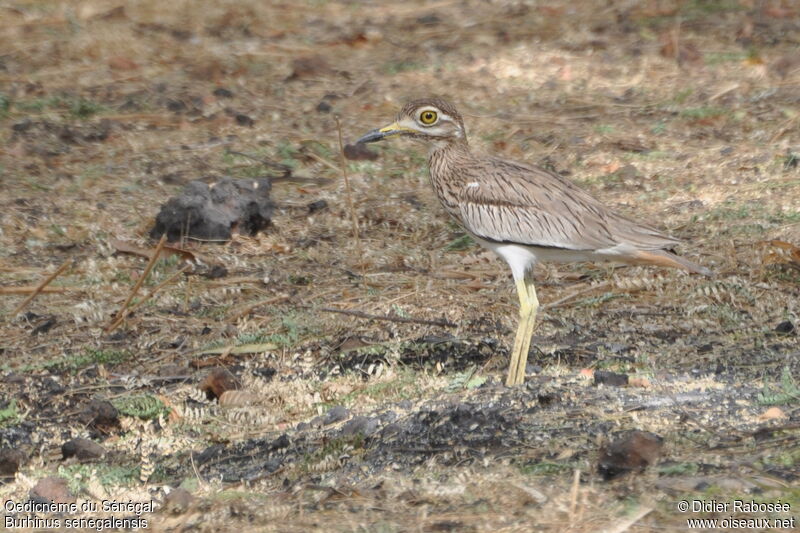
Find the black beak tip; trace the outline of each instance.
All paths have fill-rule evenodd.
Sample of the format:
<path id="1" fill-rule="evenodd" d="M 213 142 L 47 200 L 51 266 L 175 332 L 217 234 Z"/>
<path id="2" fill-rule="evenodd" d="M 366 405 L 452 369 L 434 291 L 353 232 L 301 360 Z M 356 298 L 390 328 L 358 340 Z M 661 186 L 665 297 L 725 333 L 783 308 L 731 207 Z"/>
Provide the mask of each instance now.
<path id="1" fill-rule="evenodd" d="M 382 140 L 385 136 L 385 134 L 381 132 L 377 129 L 376 129 L 369 132 L 357 140 L 355 144 L 362 144 L 376 142 Z"/>

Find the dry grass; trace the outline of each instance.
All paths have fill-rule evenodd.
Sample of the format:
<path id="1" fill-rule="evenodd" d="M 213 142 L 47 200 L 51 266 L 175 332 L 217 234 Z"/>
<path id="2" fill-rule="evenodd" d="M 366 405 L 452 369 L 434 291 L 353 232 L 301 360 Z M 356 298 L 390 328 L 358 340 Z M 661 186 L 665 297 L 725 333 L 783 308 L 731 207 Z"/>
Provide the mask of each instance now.
<path id="1" fill-rule="evenodd" d="M 143 448 L 151 449 L 158 469 L 145 485 L 102 468 L 84 474 L 120 498 L 183 481 L 200 499 L 186 514 L 152 516 L 158 528 L 232 530 L 256 523 L 266 531 L 666 531 L 686 528 L 673 503 L 681 497 L 783 499 L 798 507 L 797 398 L 787 397 L 781 420 L 764 420 L 757 393 L 765 387 L 778 395 L 782 376 L 800 377 L 797 337 L 774 332 L 784 320 L 800 325 L 800 275 L 796 265 L 764 261 L 768 239 L 800 244 L 800 135 L 797 19 L 781 15 L 791 2 L 612 2 L 601 8 L 567 2 L 305 2 L 139 2 L 126 5 L 94 0 L 74 5 L 60 2 L 14 2 L 0 5 L 0 74 L 0 284 L 35 287 L 66 260 L 72 264 L 43 290 L 18 317 L 14 312 L 27 295 L 0 295 L 0 380 L 0 447 L 12 441 L 7 430 L 26 420 L 34 425 L 18 443 L 30 457 L 19 478 L 0 487 L 3 498 L 21 498 L 38 477 L 57 471 L 63 434 L 97 437 L 76 417 L 90 399 L 156 393 L 182 417 L 146 423 L 132 417 L 105 445 L 124 457 L 112 467 L 137 469 Z M 680 252 L 718 272 L 711 281 L 663 270 L 595 265 L 542 266 L 536 276 L 545 310 L 535 336 L 540 368 L 532 385 L 505 398 L 519 413 L 531 408 L 528 442 L 447 461 L 437 452 L 420 464 L 388 460 L 376 439 L 344 448 L 326 448 L 340 427 L 295 430 L 338 404 L 370 417 L 391 409 L 408 418 L 438 402 L 490 404 L 506 365 L 502 349 L 426 365 L 411 360 L 426 336 L 455 336 L 464 354 L 487 338 L 505 347 L 517 317 L 507 267 L 469 243 L 445 216 L 427 184 L 423 149 L 402 143 L 380 145 L 378 162 L 347 162 L 353 206 L 350 210 L 339 164 L 336 118 L 340 119 L 345 142 L 389 120 L 407 97 L 443 94 L 460 105 L 475 148 L 554 167 L 620 210 L 689 240 Z M 113 253 L 112 238 L 142 243 L 161 202 L 190 180 L 264 175 L 270 171 L 225 149 L 253 154 L 293 166 L 299 175 L 332 178 L 332 186 L 281 182 L 273 190 L 278 209 L 269 232 L 219 245 L 187 243 L 193 253 L 228 269 L 228 277 L 181 276 L 140 305 L 112 335 L 103 333 L 146 267 L 144 258 Z M 218 443 L 245 447 L 251 438 L 274 439 L 287 431 L 305 458 L 250 482 L 224 483 L 199 467 L 197 478 L 186 453 Z M 660 469 L 605 483 L 594 473 L 598 447 L 623 429 L 654 430 L 668 442 Z M 236 413 L 189 401 L 208 364 L 226 364 L 263 400 Z M 578 375 L 582 367 L 606 368 L 648 378 L 653 387 L 597 392 Z M 455 322 L 456 328 L 372 321 L 320 311 L 324 307 Z M 660 53 L 667 31 L 702 54 L 681 63 Z M 139 294 L 168 279 L 182 265 L 172 260 L 158 262 Z M 703 475 L 715 480 L 704 492 L 685 480 Z M 237 353 L 224 347 L 259 344 L 256 353 Z M 681 394 L 700 394 L 701 402 L 683 407 Z M 310 214 L 307 204 L 325 199 L 330 207 Z M 292 62 L 313 55 L 324 59 L 303 67 Z M 353 213 L 358 221 L 359 245 L 353 243 Z M 258 373 L 266 367 L 277 372 L 271 382 Z M 660 407 L 623 410 L 650 401 Z M 368 363 L 355 369 L 353 352 Z M 221 354 L 196 354 L 217 345 Z M 323 99 L 333 111 L 317 111 Z"/>

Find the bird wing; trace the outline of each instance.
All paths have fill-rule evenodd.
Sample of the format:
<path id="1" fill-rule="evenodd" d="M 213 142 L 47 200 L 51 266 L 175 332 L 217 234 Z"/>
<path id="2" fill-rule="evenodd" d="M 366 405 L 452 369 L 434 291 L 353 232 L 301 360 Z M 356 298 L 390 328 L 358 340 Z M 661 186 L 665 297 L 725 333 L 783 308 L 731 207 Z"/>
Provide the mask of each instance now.
<path id="1" fill-rule="evenodd" d="M 491 165 L 465 168 L 462 175 L 464 185 L 459 192 L 459 208 L 462 222 L 469 231 L 486 240 L 586 251 L 607 249 L 619 245 L 628 245 L 641 250 L 655 250 L 670 247 L 680 241 L 653 228 L 636 222 L 612 211 L 571 182 L 544 169 L 501 159 L 492 159 Z"/>

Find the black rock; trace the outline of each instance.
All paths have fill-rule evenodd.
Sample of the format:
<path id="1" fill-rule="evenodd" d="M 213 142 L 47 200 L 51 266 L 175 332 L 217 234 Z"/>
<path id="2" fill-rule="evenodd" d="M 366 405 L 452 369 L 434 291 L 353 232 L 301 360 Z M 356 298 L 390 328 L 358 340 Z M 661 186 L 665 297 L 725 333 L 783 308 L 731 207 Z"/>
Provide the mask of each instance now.
<path id="1" fill-rule="evenodd" d="M 214 265 L 204 271 L 199 272 L 200 275 L 208 279 L 219 279 L 228 276 L 228 271 L 226 267 L 222 265 Z"/>
<path id="2" fill-rule="evenodd" d="M 269 381 L 275 376 L 277 372 L 275 368 L 271 367 L 261 367 L 253 370 L 253 374 L 257 375 Z"/>
<path id="3" fill-rule="evenodd" d="M 329 425 L 340 421 L 346 419 L 349 415 L 349 410 L 343 406 L 338 405 L 333 407 L 326 413 L 322 422 L 325 425 Z"/>
<path id="4" fill-rule="evenodd" d="M 208 447 L 199 453 L 195 452 L 191 452 L 193 460 L 197 465 L 201 465 L 205 463 L 222 455 L 225 450 L 225 445 L 221 444 L 215 444 Z"/>
<path id="5" fill-rule="evenodd" d="M 193 181 L 186 185 L 179 195 L 172 198 L 163 205 L 150 232 L 151 238 L 156 239 L 165 233 L 169 241 L 176 241 L 184 237 L 189 237 L 202 240 L 223 241 L 230 239 L 234 228 L 245 234 L 254 235 L 269 225 L 274 206 L 270 198 L 271 181 L 267 179 L 237 180 L 225 178 L 211 186 L 199 181 Z"/>
<path id="6" fill-rule="evenodd" d="M 117 410 L 109 401 L 96 399 L 91 401 L 79 416 L 79 420 L 93 428 L 99 429 L 106 432 L 119 426 L 119 414 Z"/>
<path id="7" fill-rule="evenodd" d="M 791 321 L 787 320 L 780 323 L 775 327 L 775 331 L 782 334 L 790 334 L 794 332 L 795 328 L 794 324 Z"/>
<path id="8" fill-rule="evenodd" d="M 186 104 L 181 100 L 169 99 L 166 104 L 167 109 L 175 113 L 179 113 L 185 111 L 187 108 Z"/>
<path id="9" fill-rule="evenodd" d="M 101 458 L 106 454 L 106 449 L 99 444 L 91 440 L 83 438 L 75 438 L 64 443 L 61 448 L 63 458 L 66 459 L 71 457 L 75 457 L 81 461 L 89 461 Z"/>
<path id="10" fill-rule="evenodd" d="M 57 322 L 55 316 L 50 316 L 38 325 L 31 331 L 31 335 L 37 335 L 47 333 Z"/>
<path id="11" fill-rule="evenodd" d="M 237 124 L 244 126 L 251 127 L 255 124 L 255 120 L 247 115 L 239 113 L 234 116 Z"/>
<path id="12" fill-rule="evenodd" d="M 379 419 L 362 416 L 356 416 L 342 426 L 341 433 L 342 436 L 354 436 L 360 434 L 364 436 L 369 436 L 376 432 L 379 426 Z"/>
<path id="13" fill-rule="evenodd" d="M 613 386 L 624 386 L 628 384 L 629 379 L 628 375 L 608 371 L 596 370 L 594 373 L 594 384 L 597 385 L 603 384 Z"/>

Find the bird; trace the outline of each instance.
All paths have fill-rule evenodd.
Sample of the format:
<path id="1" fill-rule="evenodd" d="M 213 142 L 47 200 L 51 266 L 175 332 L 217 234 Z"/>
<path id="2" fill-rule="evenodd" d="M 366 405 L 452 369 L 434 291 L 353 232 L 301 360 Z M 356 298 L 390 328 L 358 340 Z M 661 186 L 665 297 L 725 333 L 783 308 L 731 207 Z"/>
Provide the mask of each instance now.
<path id="1" fill-rule="evenodd" d="M 610 261 L 676 268 L 710 277 L 710 270 L 675 254 L 672 250 L 681 240 L 615 212 L 565 177 L 535 165 L 473 153 L 468 142 L 463 117 L 452 103 L 442 98 L 430 97 L 410 101 L 402 107 L 393 123 L 370 131 L 358 139 L 357 143 L 371 143 L 397 137 L 404 137 L 425 143 L 429 146 L 428 164 L 430 181 L 442 206 L 473 239 L 502 258 L 510 268 L 519 298 L 520 319 L 511 353 L 506 385 L 512 387 L 524 383 L 528 355 L 539 306 L 533 275 L 535 264 L 542 262 Z"/>

